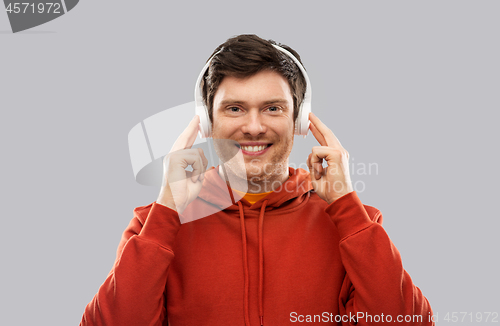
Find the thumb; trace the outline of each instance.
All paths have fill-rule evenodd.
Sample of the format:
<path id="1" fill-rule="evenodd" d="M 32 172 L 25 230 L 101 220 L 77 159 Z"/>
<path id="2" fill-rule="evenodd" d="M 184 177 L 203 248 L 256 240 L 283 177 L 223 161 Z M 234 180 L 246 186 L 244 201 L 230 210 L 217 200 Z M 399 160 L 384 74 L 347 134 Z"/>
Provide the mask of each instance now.
<path id="1" fill-rule="evenodd" d="M 310 153 L 307 160 L 307 165 L 309 169 L 310 173 L 311 180 L 317 180 L 321 178 L 323 172 L 323 168 L 321 164 L 322 163 L 312 163 L 312 160 L 311 160 L 313 153 Z"/>
<path id="2" fill-rule="evenodd" d="M 310 154 L 309 155 L 307 161 L 307 165 L 309 169 L 310 175 L 311 180 L 314 181 L 317 179 L 316 176 L 316 172 L 313 167 L 311 160 L 312 153 Z"/>

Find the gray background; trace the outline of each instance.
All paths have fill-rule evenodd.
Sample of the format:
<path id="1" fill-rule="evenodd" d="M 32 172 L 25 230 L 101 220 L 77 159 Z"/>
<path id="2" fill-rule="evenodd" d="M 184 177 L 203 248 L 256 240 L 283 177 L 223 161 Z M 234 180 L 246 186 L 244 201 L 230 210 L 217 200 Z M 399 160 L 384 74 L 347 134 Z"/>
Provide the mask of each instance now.
<path id="1" fill-rule="evenodd" d="M 112 267 L 121 234 L 130 221 L 133 208 L 155 201 L 159 188 L 141 186 L 134 181 L 128 150 L 127 133 L 138 122 L 167 108 L 192 101 L 195 78 L 215 47 L 235 34 L 253 33 L 291 46 L 300 53 L 313 85 L 313 110 L 333 130 L 356 163 L 378 163 L 378 175 L 353 175 L 353 181 L 362 180 L 367 188 L 359 194 L 362 201 L 383 211 L 385 228 L 402 255 L 404 266 L 442 320 L 447 312 L 500 312 L 498 252 L 498 125 L 500 58 L 498 1 L 398 1 L 272 2 L 160 1 L 82 1 L 70 13 L 26 32 L 11 34 L 6 12 L 0 12 L 0 83 L 2 174 L 0 186 L 3 223 L 1 242 L 1 325 L 75 325 Z M 293 152 L 293 160 L 304 163 L 314 139 L 310 136 Z"/>

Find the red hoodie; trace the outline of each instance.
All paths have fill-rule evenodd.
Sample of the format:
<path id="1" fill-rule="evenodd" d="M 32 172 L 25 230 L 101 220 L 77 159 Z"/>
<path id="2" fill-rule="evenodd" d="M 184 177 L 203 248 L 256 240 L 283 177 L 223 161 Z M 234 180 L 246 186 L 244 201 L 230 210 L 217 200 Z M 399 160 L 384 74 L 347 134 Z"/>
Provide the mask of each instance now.
<path id="1" fill-rule="evenodd" d="M 134 217 L 124 232 L 118 248 L 116 262 L 107 278 L 86 308 L 80 325 L 160 325 L 189 326 L 211 325 L 224 326 L 244 325 L 249 326 L 264 325 L 275 326 L 299 323 L 352 325 L 365 325 L 390 323 L 418 325 L 431 325 L 429 318 L 432 313 L 429 303 L 403 268 L 400 254 L 382 227 L 382 215 L 378 209 L 362 204 L 354 191 L 345 195 L 329 205 L 314 192 L 308 171 L 290 168 L 290 178 L 277 190 L 252 205 L 243 198 L 233 204 L 226 184 L 214 168 L 206 173 L 202 189 L 197 199 L 179 216 L 175 211 L 156 203 L 134 209 Z M 213 214 L 184 224 L 180 223 L 184 214 L 212 210 Z"/>

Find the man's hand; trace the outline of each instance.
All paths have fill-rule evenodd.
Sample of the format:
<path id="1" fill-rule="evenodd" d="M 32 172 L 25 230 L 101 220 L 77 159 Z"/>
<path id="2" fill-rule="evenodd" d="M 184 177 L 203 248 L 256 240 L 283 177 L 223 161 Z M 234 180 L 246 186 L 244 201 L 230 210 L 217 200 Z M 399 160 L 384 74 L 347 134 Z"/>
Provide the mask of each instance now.
<path id="1" fill-rule="evenodd" d="M 317 117 L 311 112 L 308 119 L 311 121 L 310 128 L 312 133 L 321 146 L 317 146 L 313 147 L 312 152 L 309 156 L 307 162 L 310 172 L 313 188 L 318 195 L 329 204 L 333 202 L 344 195 L 353 191 L 352 183 L 350 178 L 348 161 L 349 157 L 348 153 L 341 145 L 339 141 L 330 129 Z M 323 159 L 325 159 L 328 165 L 325 169 L 322 165 Z"/>
<path id="2" fill-rule="evenodd" d="M 181 134 L 176 141 L 169 153 L 163 158 L 163 181 L 159 196 L 156 202 L 175 210 L 180 213 L 197 197 L 201 189 L 204 176 L 203 174 L 206 170 L 208 162 L 201 148 L 195 149 L 191 149 L 199 130 L 199 117 L 196 115 L 185 130 Z M 193 171 L 186 171 L 187 166 L 192 166 Z"/>

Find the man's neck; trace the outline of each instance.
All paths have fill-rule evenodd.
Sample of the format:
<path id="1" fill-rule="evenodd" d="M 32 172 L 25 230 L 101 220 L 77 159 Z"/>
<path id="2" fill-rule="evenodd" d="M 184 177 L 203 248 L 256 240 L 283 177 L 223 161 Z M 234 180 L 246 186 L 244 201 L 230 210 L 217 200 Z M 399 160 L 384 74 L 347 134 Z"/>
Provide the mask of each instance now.
<path id="1" fill-rule="evenodd" d="M 253 194 L 273 191 L 281 186 L 289 177 L 288 167 L 279 173 L 275 173 L 271 175 L 266 175 L 265 179 L 252 178 L 251 180 L 242 178 L 236 175 L 229 169 L 227 167 L 224 169 L 222 164 L 220 164 L 218 171 L 220 177 L 227 182 L 229 180 L 230 187 L 239 191 Z"/>

